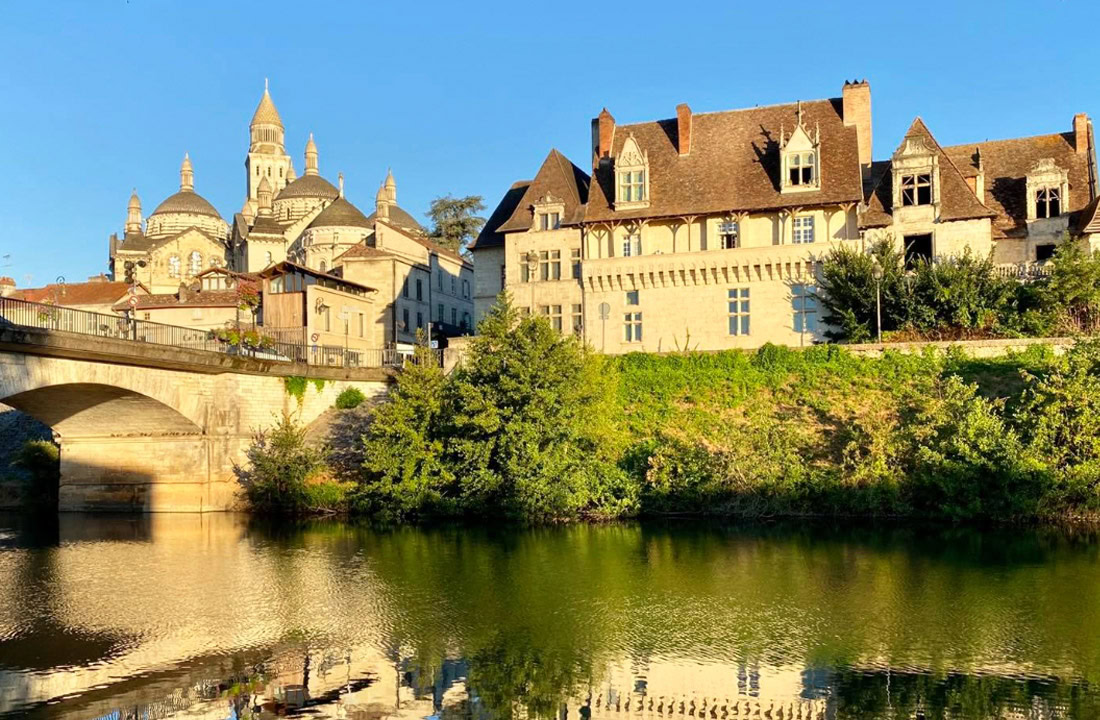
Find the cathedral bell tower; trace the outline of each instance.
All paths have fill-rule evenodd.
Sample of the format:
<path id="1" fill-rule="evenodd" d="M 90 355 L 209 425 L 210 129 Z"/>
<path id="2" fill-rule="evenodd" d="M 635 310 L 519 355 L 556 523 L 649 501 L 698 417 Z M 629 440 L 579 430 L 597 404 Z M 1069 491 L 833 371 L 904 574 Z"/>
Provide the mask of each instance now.
<path id="1" fill-rule="evenodd" d="M 245 164 L 247 173 L 247 193 L 246 202 L 254 216 L 258 210 L 258 196 L 261 180 L 266 179 L 273 196 L 278 194 L 294 177 L 292 161 L 285 149 L 284 127 L 270 95 L 266 78 L 265 89 L 262 97 L 250 123 L 250 145 Z"/>

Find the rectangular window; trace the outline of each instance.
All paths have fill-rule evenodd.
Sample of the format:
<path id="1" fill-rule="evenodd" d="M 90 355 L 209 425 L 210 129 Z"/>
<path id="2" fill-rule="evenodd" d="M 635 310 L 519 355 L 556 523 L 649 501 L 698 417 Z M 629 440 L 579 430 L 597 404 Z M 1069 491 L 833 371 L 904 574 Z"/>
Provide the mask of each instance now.
<path id="1" fill-rule="evenodd" d="M 539 278 L 544 281 L 549 280 L 550 278 L 550 272 L 549 251 L 539 251 Z"/>
<path id="2" fill-rule="evenodd" d="M 422 280 L 418 278 L 416 281 L 416 297 L 417 301 L 423 301 L 423 295 Z"/>
<path id="3" fill-rule="evenodd" d="M 458 325 L 457 318 L 457 308 L 451 307 L 451 325 Z"/>
<path id="4" fill-rule="evenodd" d="M 551 213 L 540 213 L 540 230 L 545 231 L 559 229 L 560 227 L 560 214 L 556 212 Z"/>
<path id="5" fill-rule="evenodd" d="M 550 280 L 561 280 L 561 250 L 552 250 L 550 253 Z"/>
<path id="6" fill-rule="evenodd" d="M 795 332 L 813 334 L 817 332 L 817 319 L 818 307 L 815 287 L 807 284 L 794 284 L 792 290 L 793 328 Z"/>
<path id="7" fill-rule="evenodd" d="M 402 312 L 403 318 L 401 328 L 404 332 L 408 332 L 410 328 L 410 314 L 408 308 L 404 308 Z"/>
<path id="8" fill-rule="evenodd" d="M 506 285 L 506 265 L 501 263 L 500 268 L 500 287 L 502 291 Z M 455 293 L 454 278 L 452 278 L 452 295 L 456 294 Z"/>
<path id="9" fill-rule="evenodd" d="M 358 313 L 358 336 L 361 338 L 365 337 L 365 317 L 363 313 Z"/>
<path id="10" fill-rule="evenodd" d="M 552 327 L 560 333 L 563 327 L 562 322 L 562 305 L 550 305 L 548 306 L 540 306 L 540 313 L 547 317 Z"/>
<path id="11" fill-rule="evenodd" d="M 815 157 L 814 153 L 795 153 L 788 156 L 788 177 L 789 185 L 794 186 L 814 185 Z"/>
<path id="12" fill-rule="evenodd" d="M 619 200 L 625 202 L 640 202 L 645 200 L 645 175 L 644 170 L 635 170 L 633 171 L 623 171 L 619 173 Z"/>
<path id="13" fill-rule="evenodd" d="M 441 269 L 437 269 L 437 282 L 438 288 L 441 292 L 443 289 L 443 274 Z"/>
<path id="14" fill-rule="evenodd" d="M 1040 188 L 1036 193 L 1036 218 L 1049 218 L 1058 217 L 1061 213 L 1060 204 L 1060 189 L 1055 187 Z"/>
<path id="15" fill-rule="evenodd" d="M 641 254 L 641 242 L 640 233 L 634 233 L 627 236 L 623 242 L 623 257 L 640 256 Z"/>
<path id="16" fill-rule="evenodd" d="M 437 306 L 437 320 L 439 323 L 443 323 L 445 318 L 444 317 L 445 309 L 443 304 L 439 303 Z"/>
<path id="17" fill-rule="evenodd" d="M 409 280 L 408 276 L 406 276 L 403 283 L 402 294 L 404 298 L 409 298 Z"/>
<path id="18" fill-rule="evenodd" d="M 927 205 L 932 203 L 931 174 L 916 174 L 914 175 L 902 175 L 900 179 L 902 206 L 908 206 Z"/>
<path id="19" fill-rule="evenodd" d="M 624 341 L 629 343 L 632 342 L 641 342 L 642 338 L 642 312 L 624 313 Z"/>
<path id="20" fill-rule="evenodd" d="M 797 244 L 803 243 L 812 243 L 815 241 L 814 236 L 814 219 L 812 215 L 805 215 L 803 216 L 796 216 L 793 221 L 793 242 Z"/>
<path id="21" fill-rule="evenodd" d="M 525 261 L 527 260 L 521 258 L 520 271 L 520 281 L 523 283 L 531 282 L 531 278 L 530 265 Z M 504 287 L 503 274 L 503 265 L 502 268 L 502 288 Z"/>
<path id="22" fill-rule="evenodd" d="M 456 278 L 452 274 L 450 283 L 451 287 L 451 295 L 456 295 Z M 503 288 L 504 282 L 504 270 L 505 266 L 501 264 L 501 283 Z"/>
<path id="23" fill-rule="evenodd" d="M 582 304 L 572 304 L 571 321 L 572 329 L 575 335 L 580 336 L 583 331 L 583 319 Z"/>
<path id="24" fill-rule="evenodd" d="M 326 306 L 324 313 L 324 328 L 326 332 L 331 332 L 331 317 L 330 308 Z"/>
<path id="25" fill-rule="evenodd" d="M 417 324 L 416 326 L 418 330 L 422 330 L 424 326 L 423 313 L 418 311 L 417 314 Z"/>
<path id="26" fill-rule="evenodd" d="M 634 290 L 632 291 L 627 291 L 625 294 L 625 304 L 628 306 L 636 306 L 640 304 L 640 296 L 638 290 Z"/>
<path id="27" fill-rule="evenodd" d="M 719 225 L 719 231 L 722 249 L 734 249 L 740 246 L 738 237 L 739 227 L 737 222 L 724 222 Z"/>
<path id="28" fill-rule="evenodd" d="M 931 263 L 933 256 L 933 239 L 931 234 L 922 234 L 924 235 L 905 236 L 904 240 L 905 254 L 905 265 L 906 269 L 912 269 L 918 261 L 923 260 Z"/>
<path id="29" fill-rule="evenodd" d="M 574 279 L 581 279 L 581 252 L 580 248 L 573 248 L 571 251 L 571 265 L 572 269 L 571 276 Z"/>
<path id="30" fill-rule="evenodd" d="M 468 299 L 470 295 L 470 289 L 468 280 L 462 280 L 462 298 Z"/>
<path id="31" fill-rule="evenodd" d="M 729 334 L 733 336 L 748 335 L 750 331 L 750 288 L 733 288 L 728 291 L 728 320 Z"/>
<path id="32" fill-rule="evenodd" d="M 1043 244 L 1036 246 L 1036 261 L 1040 262 L 1048 260 L 1054 257 L 1056 246 L 1055 244 Z"/>

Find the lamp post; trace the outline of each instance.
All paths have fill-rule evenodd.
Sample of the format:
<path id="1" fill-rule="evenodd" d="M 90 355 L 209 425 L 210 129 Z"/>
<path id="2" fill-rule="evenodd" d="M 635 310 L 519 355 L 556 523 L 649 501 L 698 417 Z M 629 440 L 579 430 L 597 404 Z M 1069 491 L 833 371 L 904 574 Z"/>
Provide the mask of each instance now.
<path id="1" fill-rule="evenodd" d="M 875 280 L 876 288 L 876 332 L 878 345 L 882 343 L 881 320 L 881 282 L 884 274 L 883 269 L 877 257 L 873 257 L 873 266 L 872 273 Z"/>

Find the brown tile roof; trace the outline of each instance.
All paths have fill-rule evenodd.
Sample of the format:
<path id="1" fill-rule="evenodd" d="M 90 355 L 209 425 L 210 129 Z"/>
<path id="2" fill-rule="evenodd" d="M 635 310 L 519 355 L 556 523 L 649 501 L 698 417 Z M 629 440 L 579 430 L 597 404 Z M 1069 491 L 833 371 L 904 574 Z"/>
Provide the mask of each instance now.
<path id="1" fill-rule="evenodd" d="M 897 148 L 903 148 L 909 138 L 920 138 L 929 149 L 939 157 L 940 184 L 939 188 L 940 220 L 951 221 L 995 216 L 994 212 L 980 202 L 951 156 L 940 146 L 921 118 L 917 116 Z M 892 223 L 892 172 L 887 168 L 879 168 L 883 176 L 867 201 L 867 208 L 860 220 L 861 227 L 887 226 Z"/>
<path id="2" fill-rule="evenodd" d="M 128 294 L 129 284 L 124 282 L 97 282 L 51 284 L 41 288 L 29 288 L 15 291 L 12 297 L 32 302 L 46 302 L 64 306 L 113 304 Z"/>
<path id="3" fill-rule="evenodd" d="M 1093 153 L 1076 153 L 1073 132 L 959 145 L 943 149 L 965 173 L 978 174 L 977 159 L 979 152 L 984 173 L 984 204 L 996 213 L 994 224 L 995 236 L 1020 236 L 1026 233 L 1027 212 L 1026 177 L 1029 170 L 1041 159 L 1052 158 L 1057 166 L 1068 171 L 1069 187 L 1069 200 L 1063 211 L 1076 215 L 1091 202 L 1092 196 L 1089 167 Z"/>
<path id="4" fill-rule="evenodd" d="M 1096 233 L 1100 233 L 1100 194 L 1094 199 L 1078 213 L 1077 222 L 1075 228 L 1076 234 Z"/>
<path id="5" fill-rule="evenodd" d="M 500 227 L 511 217 L 518 207 L 532 181 L 525 180 L 513 183 L 487 221 L 475 241 L 470 246 L 471 251 L 495 247 L 503 247 L 505 243 L 504 233 L 500 231 Z"/>
<path id="6" fill-rule="evenodd" d="M 140 310 L 169 308 L 176 307 L 236 307 L 240 302 L 235 291 L 231 290 L 207 290 L 203 291 L 192 291 L 182 300 L 178 293 L 143 295 L 138 295 L 138 302 L 134 309 Z M 113 307 L 117 310 L 124 310 L 131 307 L 127 298 L 116 303 Z"/>
<path id="7" fill-rule="evenodd" d="M 610 157 L 616 157 L 631 134 L 649 158 L 650 206 L 644 209 L 616 212 L 612 207 L 614 184 L 612 163 L 601 163 L 595 172 L 584 221 L 593 221 L 733 211 L 759 211 L 795 206 L 808 206 L 861 201 L 863 194 L 855 127 L 844 127 L 840 98 L 802 102 L 804 124 L 812 133 L 820 126 L 821 140 L 822 190 L 788 195 L 780 192 L 781 160 L 778 145 L 781 128 L 791 133 L 796 124 L 797 104 L 790 104 L 693 115 L 690 153 L 681 157 L 676 146 L 677 126 L 675 118 L 615 127 Z"/>
<path id="8" fill-rule="evenodd" d="M 355 245 L 334 259 L 333 263 L 335 264 L 344 260 L 363 258 L 392 258 L 396 256 L 392 253 L 375 247 L 369 246 L 364 243 L 360 243 Z"/>
<path id="9" fill-rule="evenodd" d="M 508 219 L 497 227 L 497 232 L 525 231 L 531 229 L 533 222 L 532 207 L 537 201 L 548 195 L 563 202 L 565 207 L 561 220 L 563 224 L 576 224 L 584 220 L 585 204 L 588 200 L 590 177 L 556 149 L 551 149 L 535 177 L 530 183 Z"/>
<path id="10" fill-rule="evenodd" d="M 189 232 L 196 232 L 204 236 L 213 242 L 224 246 L 226 242 L 222 239 L 216 238 L 196 226 L 191 226 L 179 232 L 155 238 L 151 238 L 143 234 L 127 234 L 117 249 L 118 252 L 148 252 L 176 239 Z"/>

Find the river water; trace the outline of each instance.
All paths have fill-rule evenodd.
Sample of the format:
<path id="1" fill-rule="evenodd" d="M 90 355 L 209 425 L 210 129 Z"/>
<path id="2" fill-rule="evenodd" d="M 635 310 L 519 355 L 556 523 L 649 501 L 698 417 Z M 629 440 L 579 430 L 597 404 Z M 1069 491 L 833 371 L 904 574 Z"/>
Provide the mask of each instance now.
<path id="1" fill-rule="evenodd" d="M 0 716 L 40 718 L 247 718 L 299 713 L 306 717 L 508 718 L 553 717 L 559 720 L 694 720 L 917 717 L 1100 717 L 1100 539 L 1091 533 L 799 524 L 735 526 L 688 522 L 517 530 L 460 527 L 384 530 L 334 522 L 272 527 L 235 515 L 64 516 L 39 520 L 0 515 Z"/>

